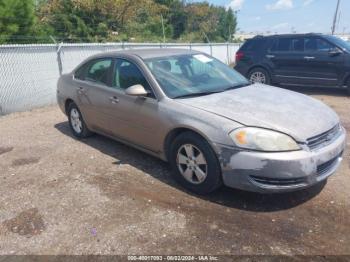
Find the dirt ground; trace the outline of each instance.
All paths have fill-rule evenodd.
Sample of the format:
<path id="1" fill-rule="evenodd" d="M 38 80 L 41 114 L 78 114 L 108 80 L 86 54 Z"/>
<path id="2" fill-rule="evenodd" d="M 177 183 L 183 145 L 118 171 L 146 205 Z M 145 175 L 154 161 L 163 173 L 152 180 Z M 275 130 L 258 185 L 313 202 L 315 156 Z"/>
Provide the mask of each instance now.
<path id="1" fill-rule="evenodd" d="M 262 195 L 225 188 L 207 197 L 194 195 L 184 190 L 175 183 L 171 177 L 168 165 L 143 153 L 98 135 L 81 141 L 72 138 L 66 118 L 57 107 L 53 106 L 0 117 L 0 254 L 178 254 L 241 254 L 279 254 L 292 255 L 296 254 L 321 255 L 350 254 L 350 139 L 339 171 L 325 183 L 305 191 L 276 195 Z M 350 98 L 343 93 L 318 90 L 312 90 L 307 93 L 336 109 L 349 135 L 350 131 Z"/>

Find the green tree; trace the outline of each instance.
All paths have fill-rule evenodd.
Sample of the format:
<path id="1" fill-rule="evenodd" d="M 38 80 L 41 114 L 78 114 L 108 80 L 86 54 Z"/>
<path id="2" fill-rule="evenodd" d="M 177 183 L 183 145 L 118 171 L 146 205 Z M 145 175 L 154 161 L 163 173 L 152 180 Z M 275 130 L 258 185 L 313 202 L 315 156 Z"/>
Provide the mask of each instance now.
<path id="1" fill-rule="evenodd" d="M 186 28 L 184 34 L 181 38 L 186 40 L 204 42 L 218 42 L 225 41 L 224 34 L 226 23 L 226 12 L 224 8 L 210 5 L 206 2 L 201 2 L 197 3 L 186 4 L 185 11 L 187 18 Z M 191 37 L 195 37 L 191 40 L 189 38 Z"/>
<path id="2" fill-rule="evenodd" d="M 237 19 L 236 15 L 230 7 L 227 11 L 224 28 L 225 28 L 223 37 L 229 41 L 231 41 L 233 35 L 236 31 L 237 27 Z"/>
<path id="3" fill-rule="evenodd" d="M 227 10 L 223 7 L 211 5 L 204 1 L 195 3 L 181 0 L 50 0 L 0 0 L 0 28 L 1 32 L 0 43 L 51 42 L 50 35 L 54 36 L 58 41 L 87 42 L 118 41 L 163 42 L 162 17 L 165 31 L 165 37 L 167 41 L 213 42 L 230 41 L 236 29 L 237 24 L 236 15 L 231 9 Z"/>
<path id="4" fill-rule="evenodd" d="M 33 41 L 32 36 L 33 36 L 35 20 L 35 8 L 33 0 L 0 0 L 0 33 L 1 31 L 0 39 L 0 43 L 22 43 L 29 42 Z"/>
<path id="5" fill-rule="evenodd" d="M 184 32 L 186 27 L 187 17 L 185 11 L 185 1 L 181 0 L 154 0 L 155 3 L 164 6 L 166 10 L 167 11 L 162 13 L 166 21 L 166 23 L 172 33 L 171 36 L 172 39 L 176 39 L 180 37 Z"/>
<path id="6" fill-rule="evenodd" d="M 47 27 L 52 28 L 53 30 L 54 37 L 61 41 L 72 41 L 76 42 L 89 41 L 98 41 L 100 35 L 105 36 L 106 34 L 106 26 L 101 25 L 103 22 L 104 18 L 99 11 L 81 7 L 73 1 L 69 0 L 51 0 L 53 1 L 44 2 L 40 7 L 38 12 L 41 20 L 45 21 Z"/>

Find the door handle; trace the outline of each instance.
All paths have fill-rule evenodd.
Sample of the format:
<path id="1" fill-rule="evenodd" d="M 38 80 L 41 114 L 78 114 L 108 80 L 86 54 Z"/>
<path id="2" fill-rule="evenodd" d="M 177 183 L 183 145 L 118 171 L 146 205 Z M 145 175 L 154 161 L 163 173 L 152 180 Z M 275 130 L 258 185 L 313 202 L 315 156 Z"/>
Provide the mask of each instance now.
<path id="1" fill-rule="evenodd" d="M 119 99 L 115 96 L 113 96 L 108 99 L 112 102 L 111 103 L 115 104 L 119 102 Z"/>
<path id="2" fill-rule="evenodd" d="M 303 58 L 307 60 L 311 60 L 315 59 L 315 57 L 307 56 L 306 56 Z"/>
<path id="3" fill-rule="evenodd" d="M 272 59 L 270 58 L 275 58 L 275 55 L 266 55 L 267 58 Z"/>

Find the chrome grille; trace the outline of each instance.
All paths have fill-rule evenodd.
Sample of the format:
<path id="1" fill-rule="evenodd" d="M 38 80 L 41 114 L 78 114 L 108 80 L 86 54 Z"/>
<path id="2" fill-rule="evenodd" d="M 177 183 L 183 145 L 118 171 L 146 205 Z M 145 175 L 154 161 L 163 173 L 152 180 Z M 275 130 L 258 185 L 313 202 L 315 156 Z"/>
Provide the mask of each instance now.
<path id="1" fill-rule="evenodd" d="M 340 124 L 337 124 L 336 126 L 329 130 L 328 131 L 316 136 L 307 139 L 307 146 L 311 149 L 315 149 L 321 147 L 322 145 L 326 145 L 329 144 L 341 134 L 341 128 Z"/>

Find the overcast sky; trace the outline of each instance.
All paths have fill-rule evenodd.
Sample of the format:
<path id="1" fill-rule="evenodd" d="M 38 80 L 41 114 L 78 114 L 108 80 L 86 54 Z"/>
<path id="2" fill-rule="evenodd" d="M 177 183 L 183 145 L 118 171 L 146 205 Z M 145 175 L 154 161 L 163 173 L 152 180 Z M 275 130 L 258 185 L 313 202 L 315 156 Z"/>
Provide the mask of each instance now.
<path id="1" fill-rule="evenodd" d="M 336 6 L 336 0 L 206 0 L 210 3 L 227 7 L 229 6 L 238 11 L 238 26 L 241 31 L 248 32 L 266 32 L 266 31 L 282 33 L 290 33 L 293 27 L 296 32 L 315 32 L 326 33 L 330 32 L 331 27 Z M 336 33 L 342 33 L 343 31 L 350 32 L 350 0 L 341 0 L 340 11 L 340 18 Z M 195 2 L 200 0 L 191 0 Z"/>

